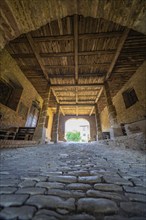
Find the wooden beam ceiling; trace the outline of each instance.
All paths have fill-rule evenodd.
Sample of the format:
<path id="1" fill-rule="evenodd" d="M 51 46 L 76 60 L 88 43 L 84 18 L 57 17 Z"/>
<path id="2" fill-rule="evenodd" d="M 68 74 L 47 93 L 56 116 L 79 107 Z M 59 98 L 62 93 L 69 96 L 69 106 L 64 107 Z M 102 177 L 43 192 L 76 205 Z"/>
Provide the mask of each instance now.
<path id="1" fill-rule="evenodd" d="M 81 111 L 79 106 L 85 107 L 90 106 L 86 114 L 91 115 L 93 114 L 95 104 L 99 101 L 103 91 L 104 82 L 109 80 L 114 72 L 115 78 L 111 78 L 114 82 L 114 86 L 118 86 L 119 81 L 122 77 L 122 73 L 128 70 L 129 71 L 123 80 L 129 79 L 127 75 L 131 75 L 141 63 L 145 52 L 141 43 L 139 48 L 137 45 L 142 41 L 144 42 L 143 36 L 138 33 L 134 33 L 128 29 L 113 23 L 112 25 L 108 22 L 100 19 L 95 22 L 93 18 L 81 18 L 80 20 L 78 15 L 74 15 L 67 18 L 64 18 L 48 24 L 35 32 L 24 35 L 13 41 L 10 44 L 9 52 L 16 60 L 21 69 L 38 90 L 40 92 L 43 84 L 47 83 L 51 88 L 55 98 L 52 103 L 54 104 L 56 98 L 56 103 L 61 104 L 62 107 L 70 107 L 75 106 L 73 112 L 76 108 L 76 115 L 80 114 Z M 138 59 L 139 63 L 134 63 L 137 56 L 137 51 L 139 52 Z M 129 68 L 129 63 L 132 59 L 133 64 Z M 126 46 L 124 46 L 125 40 L 126 42 Z M 88 113 L 91 108 L 90 114 Z M 96 31 L 98 33 L 92 33 Z M 84 102 L 88 102 L 85 105 Z M 135 40 L 133 44 L 133 39 Z"/>
<path id="2" fill-rule="evenodd" d="M 113 60 L 105 77 L 105 80 L 107 80 L 111 77 L 112 73 L 113 70 L 119 56 L 124 44 L 129 33 L 130 29 L 128 29 L 126 28 L 122 34 L 119 41 L 116 52 L 114 56 Z"/>
<path id="3" fill-rule="evenodd" d="M 45 69 L 40 56 L 39 51 L 36 45 L 33 40 L 33 38 L 32 38 L 30 33 L 26 34 L 27 39 L 35 56 L 43 72 L 44 76 L 48 82 L 49 78 L 48 80 L 48 73 L 47 75 L 46 69 Z"/>

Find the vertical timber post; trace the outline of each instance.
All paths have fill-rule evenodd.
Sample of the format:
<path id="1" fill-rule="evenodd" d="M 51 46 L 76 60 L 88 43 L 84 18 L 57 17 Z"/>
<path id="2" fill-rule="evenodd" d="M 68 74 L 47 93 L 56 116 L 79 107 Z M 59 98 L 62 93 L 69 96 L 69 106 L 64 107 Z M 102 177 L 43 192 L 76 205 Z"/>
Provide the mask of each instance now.
<path id="1" fill-rule="evenodd" d="M 98 140 L 102 140 L 102 134 L 101 123 L 99 111 L 97 102 L 95 105 L 95 112 L 96 124 L 97 134 L 97 138 Z"/>
<path id="2" fill-rule="evenodd" d="M 58 135 L 59 121 L 59 116 L 60 106 L 61 105 L 57 104 L 56 114 L 54 120 L 55 120 L 54 123 L 54 143 L 57 143 L 58 141 Z"/>

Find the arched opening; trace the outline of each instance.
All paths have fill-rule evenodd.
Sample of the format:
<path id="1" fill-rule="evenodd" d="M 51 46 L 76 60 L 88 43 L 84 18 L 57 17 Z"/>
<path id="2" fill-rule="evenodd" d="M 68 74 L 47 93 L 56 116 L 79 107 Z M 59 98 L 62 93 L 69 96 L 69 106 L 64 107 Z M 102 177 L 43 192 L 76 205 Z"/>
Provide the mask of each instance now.
<path id="1" fill-rule="evenodd" d="M 72 118 L 68 120 L 67 120 L 65 124 L 65 137 L 66 141 L 71 142 L 88 142 L 90 139 L 90 126 L 89 122 L 85 119 L 81 118 L 75 119 L 76 118 Z"/>

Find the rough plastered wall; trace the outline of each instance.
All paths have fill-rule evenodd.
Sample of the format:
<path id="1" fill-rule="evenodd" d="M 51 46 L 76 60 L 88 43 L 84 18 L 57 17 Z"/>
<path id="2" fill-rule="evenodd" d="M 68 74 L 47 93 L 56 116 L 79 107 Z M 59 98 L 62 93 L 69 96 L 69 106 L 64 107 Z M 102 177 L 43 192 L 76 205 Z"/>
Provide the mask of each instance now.
<path id="1" fill-rule="evenodd" d="M 143 120 L 146 115 L 146 60 L 137 70 L 136 72 L 131 78 L 125 85 L 116 95 L 113 99 L 113 103 L 115 106 L 117 113 L 118 124 L 119 123 L 130 123 L 138 121 Z M 132 87 L 134 88 L 138 98 L 138 102 L 137 102 L 132 106 L 126 109 L 122 95 L 122 91 L 123 92 L 129 88 L 130 88 Z M 109 129 L 109 124 L 107 108 L 106 106 L 103 111 L 101 113 L 102 131 L 108 131 Z"/>
<path id="2" fill-rule="evenodd" d="M 30 111 L 30 108 L 33 100 L 37 100 L 39 101 L 41 106 L 42 106 L 42 99 L 30 82 L 29 82 L 20 69 L 14 60 L 5 49 L 0 54 L 0 69 L 1 73 L 0 77 L 5 78 L 11 79 L 15 81 L 20 84 L 23 88 L 23 91 L 18 105 L 16 111 L 15 111 L 8 107 L 4 105 L 0 104 L 0 113 L 2 114 L 2 118 L 0 121 L 0 127 L 4 128 L 11 127 L 24 126 L 26 121 L 26 119 L 23 119 L 18 113 L 19 105 L 21 101 L 26 107 L 28 107 Z"/>
<path id="3" fill-rule="evenodd" d="M 48 141 L 51 141 L 52 128 L 53 122 L 53 111 L 52 113 L 51 109 L 48 108 L 47 116 L 49 116 L 48 125 L 48 127 L 46 131 L 46 137 Z"/>

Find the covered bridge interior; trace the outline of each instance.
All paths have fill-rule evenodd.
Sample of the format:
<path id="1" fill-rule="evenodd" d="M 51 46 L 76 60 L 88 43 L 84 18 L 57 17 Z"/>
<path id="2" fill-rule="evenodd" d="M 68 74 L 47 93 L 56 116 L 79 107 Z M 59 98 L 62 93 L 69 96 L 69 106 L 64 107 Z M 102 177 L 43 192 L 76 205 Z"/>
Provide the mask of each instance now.
<path id="1" fill-rule="evenodd" d="M 35 128 L 33 135 L 25 135 L 22 139 L 32 139 L 40 143 L 64 141 L 64 125 L 65 117 L 88 117 L 89 122 L 94 121 L 93 130 L 91 128 L 92 137 L 90 141 L 101 140 L 105 137 L 103 133 L 109 133 L 109 138 L 114 139 L 120 136 L 129 135 L 137 133 L 145 134 L 145 105 L 146 97 L 145 93 L 146 71 L 146 41 L 145 16 L 144 9 L 146 5 L 144 1 L 65 1 L 62 3 L 44 0 L 39 6 L 39 1 L 31 1 L 29 4 L 24 1 L 6 1 L 1 1 L 2 17 L 1 64 L 1 98 L 1 106 L 0 115 L 1 130 L 11 130 L 15 128 Z M 19 139 L 18 129 L 12 139 Z M 1 137 L 5 139 L 5 135 L 2 133 Z"/>

